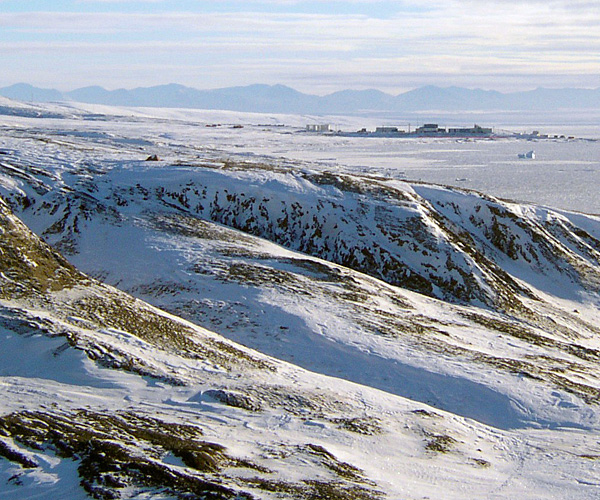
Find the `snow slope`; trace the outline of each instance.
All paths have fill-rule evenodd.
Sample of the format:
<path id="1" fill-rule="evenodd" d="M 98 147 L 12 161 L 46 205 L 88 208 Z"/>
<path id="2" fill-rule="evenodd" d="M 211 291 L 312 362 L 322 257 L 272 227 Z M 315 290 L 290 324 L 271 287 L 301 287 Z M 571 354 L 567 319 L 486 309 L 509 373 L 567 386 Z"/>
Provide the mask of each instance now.
<path id="1" fill-rule="evenodd" d="M 598 450 L 589 440 L 589 431 L 563 430 L 500 431 L 381 391 L 312 373 L 232 344 L 207 331 L 172 317 L 78 273 L 35 237 L 0 202 L 2 234 L 2 269 L 2 292 L 0 320 L 2 416 L 0 420 L 0 473 L 2 498 L 51 498 L 59 495 L 85 499 L 86 493 L 104 498 L 174 498 L 185 492 L 201 497 L 211 491 L 211 498 L 381 498 L 421 498 L 425 494 L 461 499 L 468 495 L 493 498 L 512 497 L 537 498 L 558 493 L 584 499 L 595 490 L 593 463 Z M 556 477 L 555 467 L 565 471 L 565 476 Z"/>
<path id="2" fill-rule="evenodd" d="M 600 221 L 596 217 L 507 202 L 469 191 L 333 171 L 300 162 L 237 155 L 233 152 L 165 137 L 180 122 L 114 118 L 112 113 L 97 127 L 67 130 L 61 120 L 20 118 L 22 126 L 5 129 L 0 160 L 0 192 L 24 221 L 88 275 L 101 279 L 107 286 L 83 275 L 26 230 L 2 203 L 2 392 L 2 470 L 7 498 L 37 492 L 76 491 L 74 497 L 97 487 L 130 498 L 173 497 L 176 491 L 200 491 L 198 474 L 226 499 L 243 491 L 260 498 L 378 498 L 381 492 L 391 498 L 564 498 L 593 498 L 598 486 L 594 474 L 598 450 L 598 306 Z M 96 458 L 112 434 L 127 452 L 108 464 Z M 150 466 L 163 483 L 143 484 L 138 473 L 122 473 L 124 462 L 139 472 Z M 62 423 L 74 419 L 99 447 L 91 449 Z M 193 449 L 183 448 L 180 441 L 196 435 Z M 178 316 L 156 309 L 130 296 L 137 296 Z M 143 161 L 151 154 L 159 154 L 161 162 Z M 157 433 L 139 434 L 146 425 Z M 38 464 L 29 468 L 23 455 Z M 144 457 L 134 466 L 132 456 Z"/>

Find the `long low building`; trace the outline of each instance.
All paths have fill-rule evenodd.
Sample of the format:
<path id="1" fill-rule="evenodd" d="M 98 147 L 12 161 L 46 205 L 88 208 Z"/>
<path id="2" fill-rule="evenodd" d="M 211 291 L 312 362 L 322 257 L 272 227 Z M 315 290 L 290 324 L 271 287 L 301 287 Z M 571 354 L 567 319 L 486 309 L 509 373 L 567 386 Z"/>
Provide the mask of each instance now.
<path id="1" fill-rule="evenodd" d="M 439 127 L 438 124 L 433 123 L 429 124 L 425 124 L 414 131 L 416 135 L 434 136 L 438 135 L 463 136 L 487 136 L 492 135 L 493 131 L 492 128 L 485 128 L 476 124 L 470 128 L 451 128 L 447 129 Z"/>
<path id="2" fill-rule="evenodd" d="M 475 136 L 484 135 L 491 135 L 493 132 L 492 128 L 485 128 L 476 124 L 471 128 L 449 128 L 447 132 L 451 135 L 477 135 Z"/>

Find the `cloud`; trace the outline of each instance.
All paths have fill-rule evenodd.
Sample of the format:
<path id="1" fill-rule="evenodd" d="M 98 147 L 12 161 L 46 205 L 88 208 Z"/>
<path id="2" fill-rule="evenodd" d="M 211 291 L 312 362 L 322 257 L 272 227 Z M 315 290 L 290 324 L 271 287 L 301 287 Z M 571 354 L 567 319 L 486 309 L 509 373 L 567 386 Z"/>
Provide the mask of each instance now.
<path id="1" fill-rule="evenodd" d="M 226 38 L 220 39 L 188 41 L 183 42 L 173 41 L 113 42 L 80 42 L 66 41 L 44 42 L 0 42 L 0 52 L 9 53 L 40 53 L 55 54 L 67 52 L 84 54 L 101 53 L 141 53 L 154 54 L 158 52 L 184 53 L 186 52 L 197 53 L 201 50 L 238 53 L 241 49 L 245 51 L 265 51 L 271 49 L 272 43 L 268 41 L 261 41 L 250 38 L 237 37 L 234 41 Z M 334 46 L 326 47 L 317 42 L 294 40 L 289 40 L 280 46 L 280 50 L 291 51 L 303 51 L 312 53 L 338 51 L 348 51 L 353 48 L 341 42 Z"/>
<path id="2" fill-rule="evenodd" d="M 142 3 L 164 3 L 166 0 L 76 0 L 76 4 L 87 4 L 91 3 L 104 4 L 121 4 L 125 3 L 129 4 Z"/>
<path id="3" fill-rule="evenodd" d="M 377 4 L 378 15 L 344 13 L 343 2 L 336 0 L 324 2 L 339 7 L 318 13 L 281 10 L 251 10 L 256 4 L 303 5 L 301 1 L 262 0 L 245 3 L 246 10 L 231 12 L 114 12 L 52 12 L 0 13 L 0 51 L 5 55 L 26 53 L 34 61 L 37 55 L 54 60 L 57 68 L 61 65 L 61 54 L 71 54 L 70 65 L 85 65 L 90 58 L 109 64 L 112 56 L 116 65 L 141 62 L 150 67 L 152 59 L 166 54 L 165 63 L 178 69 L 170 80 L 177 80 L 177 74 L 189 74 L 189 68 L 203 64 L 206 73 L 225 80 L 227 72 L 252 84 L 255 80 L 287 83 L 324 81 L 323 85 L 345 87 L 352 81 L 357 86 L 371 85 L 376 87 L 421 78 L 424 83 L 432 83 L 437 79 L 448 83 L 502 79 L 514 82 L 555 77 L 557 82 L 579 75 L 589 81 L 600 73 L 600 3 L 587 1 L 541 0 L 518 1 L 514 0 L 431 0 L 426 7 L 409 12 L 397 7 L 423 6 L 423 2 L 400 2 L 355 0 L 354 4 Z M 95 0 L 99 3 L 117 3 L 121 0 Z M 159 0 L 137 0 L 169 5 Z"/>
<path id="4" fill-rule="evenodd" d="M 201 37 L 215 39 L 215 44 L 248 43 L 250 39 L 257 45 L 272 43 L 272 50 L 276 52 L 287 46 L 300 51 L 303 41 L 309 51 L 317 44 L 323 50 L 339 51 L 345 53 L 351 50 L 379 52 L 389 50 L 399 51 L 403 53 L 442 54 L 460 50 L 466 54 L 479 54 L 482 50 L 506 52 L 516 51 L 536 57 L 535 50 L 560 50 L 561 46 L 579 47 L 583 50 L 597 50 L 600 34 L 600 18 L 570 11 L 560 12 L 528 4 L 500 13 L 487 3 L 478 4 L 469 10 L 448 8 L 441 16 L 438 11 L 406 15 L 397 15 L 389 19 L 374 18 L 362 15 L 256 13 L 248 12 L 199 14 L 176 12 L 161 14 L 127 13 L 66 13 L 46 12 L 15 14 L 0 14 L 0 26 L 22 34 L 56 36 L 72 34 L 82 42 L 91 40 L 92 35 L 102 35 L 108 39 L 119 37 L 146 40 L 150 49 L 158 39 L 168 44 L 175 40 L 186 42 Z M 509 0 L 496 0 L 495 4 L 507 4 Z M 98 47 L 106 40 L 98 39 Z"/>
<path id="5" fill-rule="evenodd" d="M 103 12 L 90 13 L 60 12 L 0 13 L 0 26 L 24 32 L 67 33 L 84 34 L 88 32 L 109 34 L 129 31 L 148 32 L 156 31 L 157 27 L 182 30 L 192 33 L 219 30 L 234 34 L 251 31 L 260 36 L 265 34 L 298 33 L 309 33 L 322 39 L 331 39 L 334 35 L 353 39 L 374 38 L 397 38 L 402 35 L 411 36 L 422 34 L 444 34 L 449 37 L 475 33 L 482 38 L 499 38 L 492 28 L 502 35 L 509 32 L 521 38 L 530 37 L 544 29 L 574 30 L 583 25 L 591 27 L 600 25 L 600 6 L 591 11 L 573 9 L 565 4 L 563 8 L 558 8 L 555 3 L 514 2 L 510 0 L 498 0 L 487 2 L 464 0 L 459 3 L 454 0 L 438 1 L 436 9 L 423 12 L 395 13 L 389 18 L 373 17 L 340 13 L 322 14 L 296 13 L 242 12 L 221 13 L 217 12 L 199 13 L 189 12 L 137 13 Z M 508 4 L 514 5 L 511 9 L 499 8 Z M 585 33 L 590 37 L 594 37 L 594 33 Z M 512 39 L 506 39 L 504 43 L 510 43 Z"/>

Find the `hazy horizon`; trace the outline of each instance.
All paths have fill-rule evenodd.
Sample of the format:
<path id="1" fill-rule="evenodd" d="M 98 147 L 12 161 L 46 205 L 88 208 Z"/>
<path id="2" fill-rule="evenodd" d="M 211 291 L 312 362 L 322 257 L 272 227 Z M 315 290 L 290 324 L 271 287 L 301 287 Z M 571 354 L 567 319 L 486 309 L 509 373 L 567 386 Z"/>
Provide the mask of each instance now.
<path id="1" fill-rule="evenodd" d="M 107 89 L 149 87 L 174 82 L 200 89 L 214 89 L 259 83 L 286 85 L 305 93 L 324 95 L 349 88 L 358 90 L 375 89 L 394 95 L 427 85 L 492 89 L 503 93 L 543 88 L 599 88 L 600 64 L 598 60 L 600 5 L 592 2 L 494 0 L 483 3 L 472 0 L 436 0 L 426 4 L 412 0 L 360 0 L 346 1 L 266 0 L 199 2 L 188 0 L 57 0 L 53 2 L 2 0 L 0 48 L 4 71 L 0 78 L 0 88 L 24 81 L 43 88 L 75 89 L 97 84 Z"/>
<path id="2" fill-rule="evenodd" d="M 100 87 L 107 91 L 130 90 L 149 88 L 173 86 L 181 86 L 191 88 L 195 90 L 206 91 L 219 90 L 229 88 L 242 88 L 254 86 L 268 86 L 275 87 L 280 86 L 287 87 L 302 93 L 322 97 L 327 96 L 337 92 L 350 91 L 360 92 L 363 91 L 377 91 L 394 96 L 413 91 L 425 87 L 434 87 L 446 89 L 455 87 L 470 90 L 481 90 L 487 92 L 498 92 L 502 94 L 508 94 L 533 91 L 542 89 L 545 90 L 596 90 L 600 89 L 600 81 L 597 86 L 565 87 L 558 87 L 535 85 L 529 88 L 518 89 L 510 91 L 502 91 L 495 88 L 485 88 L 467 85 L 461 86 L 457 85 L 427 84 L 407 89 L 397 93 L 386 91 L 376 87 L 362 88 L 347 87 L 324 93 L 318 93 L 310 90 L 300 90 L 293 86 L 278 82 L 272 83 L 254 82 L 250 82 L 243 84 L 220 87 L 199 87 L 192 84 L 188 85 L 173 81 L 148 85 L 140 85 L 128 87 L 123 86 L 117 87 L 108 87 L 103 85 L 91 83 L 88 85 L 72 87 L 48 87 L 27 81 L 15 81 L 15 82 L 0 86 L 0 88 L 6 88 L 21 85 L 26 85 L 45 90 L 56 90 L 60 92 L 66 93 L 85 88 L 89 88 Z"/>

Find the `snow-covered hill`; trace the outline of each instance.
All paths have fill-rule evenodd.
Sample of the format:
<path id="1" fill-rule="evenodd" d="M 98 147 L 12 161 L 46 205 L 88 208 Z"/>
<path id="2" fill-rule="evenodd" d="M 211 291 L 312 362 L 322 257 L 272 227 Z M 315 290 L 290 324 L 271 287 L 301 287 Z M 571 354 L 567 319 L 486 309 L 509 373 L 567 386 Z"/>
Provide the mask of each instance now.
<path id="1" fill-rule="evenodd" d="M 471 191 L 355 174 L 270 158 L 247 159 L 229 151 L 179 141 L 167 131 L 176 122 L 115 114 L 95 116 L 102 126 L 65 129 L 61 120 L 22 118 L 22 126 L 5 127 L 0 146 L 0 193 L 27 225 L 68 258 L 68 262 L 27 230 L 2 202 L 0 388 L 3 392 L 0 426 L 0 481 L 9 499 L 44 491 L 48 498 L 64 491 L 130 498 L 169 498 L 186 491 L 199 496 L 210 490 L 218 498 L 419 498 L 426 496 L 449 498 L 591 498 L 598 491 L 595 476 L 599 420 L 600 220 L 596 217 L 504 201 Z"/>

